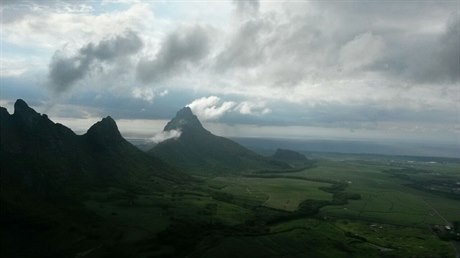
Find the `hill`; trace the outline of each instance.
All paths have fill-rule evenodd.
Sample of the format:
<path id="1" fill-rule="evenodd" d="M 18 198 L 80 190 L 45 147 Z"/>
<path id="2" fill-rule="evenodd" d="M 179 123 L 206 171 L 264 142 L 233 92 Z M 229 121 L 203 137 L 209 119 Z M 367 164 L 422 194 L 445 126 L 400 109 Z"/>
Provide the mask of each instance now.
<path id="1" fill-rule="evenodd" d="M 295 151 L 290 150 L 286 149 L 282 149 L 278 148 L 272 157 L 273 159 L 278 160 L 290 162 L 305 162 L 309 160 L 303 155 Z"/>
<path id="2" fill-rule="evenodd" d="M 174 118 L 165 126 L 164 131 L 167 132 L 172 130 L 181 131 L 179 138 L 169 139 L 160 143 L 151 149 L 149 153 L 158 157 L 190 173 L 202 175 L 230 173 L 240 173 L 244 171 L 251 171 L 263 169 L 276 169 L 289 168 L 289 165 L 281 162 L 275 162 L 267 158 L 261 156 L 233 141 L 213 134 L 204 128 L 198 118 L 194 115 L 189 107 L 185 107 L 179 110 Z"/>

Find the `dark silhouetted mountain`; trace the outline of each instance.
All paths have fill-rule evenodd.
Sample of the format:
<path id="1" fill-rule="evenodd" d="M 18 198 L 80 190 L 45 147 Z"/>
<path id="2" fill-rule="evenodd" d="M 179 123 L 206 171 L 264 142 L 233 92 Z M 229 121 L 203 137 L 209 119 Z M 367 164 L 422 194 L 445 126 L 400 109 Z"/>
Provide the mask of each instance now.
<path id="1" fill-rule="evenodd" d="M 179 138 L 166 140 L 158 144 L 148 152 L 190 173 L 205 175 L 210 174 L 233 173 L 237 173 L 250 170 L 271 169 L 277 169 L 289 167 L 286 163 L 274 163 L 267 159 L 226 138 L 214 135 L 203 127 L 198 118 L 194 115 L 189 107 L 185 107 L 179 110 L 174 118 L 165 126 L 164 131 L 177 130 L 182 132 Z"/>
<path id="2" fill-rule="evenodd" d="M 272 157 L 273 159 L 282 161 L 291 162 L 306 162 L 307 160 L 307 158 L 303 155 L 295 151 L 284 149 L 282 149 L 278 148 L 275 153 Z"/>
<path id="3" fill-rule="evenodd" d="M 60 195 L 64 192 L 71 192 L 77 189 L 85 189 L 99 185 L 109 185 L 114 184 L 132 187 L 152 187 L 158 189 L 169 186 L 167 182 L 180 182 L 187 180 L 188 176 L 184 175 L 160 160 L 142 152 L 125 140 L 121 135 L 114 120 L 108 116 L 91 127 L 85 135 L 77 135 L 70 129 L 58 123 L 54 123 L 45 115 L 41 115 L 28 106 L 23 100 L 17 100 L 14 106 L 14 112 L 11 116 L 5 108 L 0 108 L 0 151 L 2 179 L 26 188 L 30 191 L 44 195 Z"/>
<path id="4" fill-rule="evenodd" d="M 193 131 L 199 133 L 206 133 L 210 134 L 210 132 L 205 129 L 204 128 L 199 120 L 196 115 L 193 114 L 191 109 L 188 107 L 184 107 L 176 113 L 176 116 L 165 126 L 164 131 L 177 130 L 187 131 L 189 132 Z"/>
<path id="5" fill-rule="evenodd" d="M 109 116 L 94 124 L 90 129 L 89 129 L 85 135 L 89 143 L 91 143 L 102 149 L 110 149 L 116 147 L 125 142 L 119 131 L 117 126 L 114 120 Z"/>
<path id="6" fill-rule="evenodd" d="M 98 236 L 93 238 L 87 229 L 101 222 L 101 218 L 85 206 L 84 202 L 91 198 L 93 192 L 101 192 L 117 189 L 122 195 L 119 200 L 126 200 L 137 194 L 172 190 L 179 186 L 183 187 L 192 178 L 188 175 L 183 174 L 160 160 L 139 150 L 124 139 L 121 135 L 114 120 L 108 116 L 91 127 L 85 135 L 77 135 L 68 128 L 60 124 L 52 122 L 46 115 L 41 115 L 28 106 L 23 100 L 17 100 L 14 106 L 14 113 L 10 115 L 5 108 L 0 107 L 0 168 L 1 176 L 0 201 L 1 205 L 0 220 L 2 231 L 0 257 L 76 257 L 75 244 L 83 249 L 88 246 L 103 246 Z M 98 225 L 98 232 L 119 235 L 117 228 L 105 223 Z"/>

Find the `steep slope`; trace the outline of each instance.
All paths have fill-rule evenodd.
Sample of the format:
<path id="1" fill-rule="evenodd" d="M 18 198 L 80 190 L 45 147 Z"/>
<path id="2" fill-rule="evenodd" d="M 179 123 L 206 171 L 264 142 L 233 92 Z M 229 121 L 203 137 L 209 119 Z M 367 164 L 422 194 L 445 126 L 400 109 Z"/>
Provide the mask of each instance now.
<path id="1" fill-rule="evenodd" d="M 15 182 L 28 190 L 44 195 L 53 195 L 57 189 L 63 186 L 64 181 L 75 181 L 75 183 L 86 181 L 86 175 L 81 168 L 84 164 L 79 163 L 84 152 L 82 152 L 78 142 L 78 136 L 69 129 L 62 125 L 53 123 L 46 115 L 41 115 L 33 110 L 22 100 L 17 100 L 14 106 L 14 113 L 10 116 L 6 109 L 1 108 L 0 135 L 0 165 L 2 181 Z"/>
<path id="2" fill-rule="evenodd" d="M 14 113 L 10 115 L 5 108 L 0 107 L 0 201 L 1 205 L 0 222 L 3 233 L 0 238 L 0 257 L 80 257 L 80 253 L 95 247 L 99 251 L 114 248 L 119 244 L 112 239 L 119 239 L 122 232 L 119 228 L 86 206 L 86 201 L 94 201 L 91 194 L 95 192 L 107 192 L 111 189 L 117 189 L 119 200 L 125 200 L 141 194 L 157 193 L 163 190 L 172 191 L 179 186 L 183 187 L 185 182 L 191 180 L 190 176 L 181 173 L 164 162 L 141 151 L 126 141 L 121 135 L 114 120 L 108 116 L 92 126 L 85 135 L 77 135 L 65 126 L 52 122 L 47 116 L 37 113 L 22 100 L 17 100 L 14 106 Z M 99 257 L 97 254 L 87 257 Z M 114 257 L 110 255 L 103 257 Z"/>
<path id="3" fill-rule="evenodd" d="M 132 184 L 136 186 L 143 185 L 147 181 L 151 182 L 160 180 L 166 180 L 174 182 L 183 182 L 191 179 L 190 177 L 181 173 L 156 157 L 145 154 L 122 137 L 114 120 L 110 116 L 103 119 L 92 126 L 82 138 L 83 144 L 87 153 L 91 153 L 91 159 L 96 166 L 96 170 L 101 178 L 105 180 L 113 179 L 122 184 Z M 156 187 L 162 187 L 161 183 Z"/>
<path id="4" fill-rule="evenodd" d="M 108 117 L 92 126 L 85 135 L 79 136 L 63 125 L 53 122 L 45 115 L 41 115 L 28 106 L 23 100 L 16 100 L 14 113 L 10 115 L 5 108 L 0 108 L 0 165 L 2 180 L 19 184 L 28 190 L 45 196 L 52 195 L 60 195 L 64 192 L 71 192 L 77 189 L 105 185 L 116 184 L 129 185 L 137 187 L 144 185 L 149 181 L 151 186 L 160 188 L 169 185 L 160 183 L 165 180 L 171 183 L 180 182 L 189 178 L 156 158 L 145 154 L 126 141 L 121 135 L 114 120 Z"/>
<path id="5" fill-rule="evenodd" d="M 205 129 L 189 107 L 185 107 L 177 112 L 176 116 L 165 126 L 164 131 L 177 130 L 181 132 L 180 138 L 167 140 L 160 143 L 148 152 L 190 173 L 203 175 L 227 173 L 237 173 L 250 170 L 269 169 L 278 169 L 289 166 L 283 163 L 274 163 L 267 159 L 226 138 L 214 135 Z"/>

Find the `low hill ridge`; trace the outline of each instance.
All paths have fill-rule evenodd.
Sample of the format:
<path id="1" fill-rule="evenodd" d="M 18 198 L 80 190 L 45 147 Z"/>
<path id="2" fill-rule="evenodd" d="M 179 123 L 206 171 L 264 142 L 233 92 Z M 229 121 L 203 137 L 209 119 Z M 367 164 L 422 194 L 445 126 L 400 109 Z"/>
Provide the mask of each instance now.
<path id="1" fill-rule="evenodd" d="M 284 161 L 307 161 L 307 158 L 302 154 L 298 152 L 291 150 L 278 148 L 272 157 L 274 159 Z"/>

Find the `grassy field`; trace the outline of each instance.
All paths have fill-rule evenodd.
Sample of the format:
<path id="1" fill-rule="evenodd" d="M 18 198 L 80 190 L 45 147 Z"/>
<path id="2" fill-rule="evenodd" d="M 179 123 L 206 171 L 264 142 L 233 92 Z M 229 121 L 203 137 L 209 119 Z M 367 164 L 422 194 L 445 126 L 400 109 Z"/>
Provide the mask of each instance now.
<path id="1" fill-rule="evenodd" d="M 262 257 L 284 256 L 297 257 L 307 254 L 312 257 L 378 257 L 386 256 L 407 257 L 455 257 L 455 251 L 450 243 L 442 241 L 428 228 L 433 224 L 446 225 L 460 219 L 460 201 L 443 197 L 432 193 L 417 190 L 406 185 L 406 181 L 383 172 L 383 170 L 408 167 L 406 163 L 392 163 L 384 161 L 376 161 L 372 162 L 355 160 L 339 161 L 321 160 L 316 168 L 293 173 L 282 173 L 284 177 L 300 177 L 347 182 L 346 192 L 360 193 L 361 200 L 353 200 L 344 205 L 333 205 L 322 207 L 319 217 L 329 218 L 327 222 L 315 218 L 294 220 L 278 224 L 270 228 L 270 233 L 258 236 L 225 238 L 220 245 L 208 251 L 205 257 L 211 257 L 218 253 L 224 253 L 230 256 L 243 257 L 257 252 Z M 293 211 L 300 202 L 305 199 L 330 200 L 331 195 L 319 189 L 328 184 L 288 178 L 215 178 L 207 182 L 212 186 L 247 199 L 257 200 L 266 206 Z M 411 163 L 410 167 L 427 169 L 440 176 L 460 177 L 458 170 L 460 166 L 456 164 Z M 314 242 L 317 248 L 312 249 L 296 242 Z M 264 246 L 270 246 L 261 253 L 256 251 Z M 232 246 L 240 246 L 237 250 L 228 250 Z M 322 254 L 319 250 L 329 250 Z M 292 240 L 286 244 L 287 239 Z"/>
<path id="2" fill-rule="evenodd" d="M 454 252 L 450 244 L 440 240 L 427 229 L 400 227 L 383 224 L 369 224 L 358 221 L 338 220 L 299 219 L 272 226 L 269 233 L 255 236 L 234 236 L 225 238 L 217 245 L 205 251 L 203 257 L 325 257 L 454 257 Z"/>
<path id="3" fill-rule="evenodd" d="M 301 180 L 282 178 L 258 178 L 236 177 L 223 178 L 223 176 L 210 180 L 209 185 L 219 185 L 223 186 L 221 190 L 242 198 L 254 200 L 262 202 L 265 206 L 289 211 L 293 211 L 297 209 L 300 202 L 307 199 L 320 200 L 331 200 L 332 195 L 319 189 L 321 187 L 328 186 L 329 184 L 324 183 Z"/>
<path id="4" fill-rule="evenodd" d="M 265 178 L 241 176 L 202 178 L 201 183 L 184 187 L 171 192 L 156 192 L 130 193 L 121 189 L 111 188 L 87 194 L 84 205 L 110 224 L 115 225 L 120 234 L 118 242 L 128 244 L 130 253 L 136 253 L 137 257 L 165 256 L 216 257 L 306 257 L 394 257 L 455 257 L 455 250 L 449 242 L 443 241 L 429 228 L 433 224 L 445 225 L 460 219 L 460 201 L 410 187 L 408 181 L 383 171 L 407 167 L 406 162 L 393 163 L 385 161 L 334 160 L 320 159 L 316 167 L 297 172 L 264 174 Z M 457 177 L 458 164 L 431 164 L 427 167 L 420 163 L 410 163 L 412 167 L 430 169 L 431 175 Z M 322 203 L 319 213 L 308 215 L 297 213 L 299 205 L 306 200 Z M 336 193 L 357 193 L 361 197 L 343 204 L 334 202 Z M 335 184 L 345 186 L 334 192 L 329 191 Z"/>
<path id="5" fill-rule="evenodd" d="M 410 226 L 418 226 L 423 227 L 429 224 L 445 224 L 444 219 L 451 221 L 460 219 L 460 201 L 446 198 L 433 194 L 422 191 L 419 191 L 405 185 L 406 182 L 381 171 L 390 168 L 400 167 L 384 163 L 371 165 L 365 162 L 355 161 L 344 161 L 340 162 L 324 160 L 320 162 L 318 167 L 297 173 L 291 175 L 328 179 L 332 178 L 349 182 L 349 186 L 346 191 L 360 193 L 362 200 L 352 201 L 346 205 L 340 206 L 327 206 L 322 209 L 322 214 L 327 215 L 342 216 L 364 220 L 373 220 L 388 223 Z M 443 173 L 451 175 L 458 175 L 458 166 L 440 164 L 436 165 L 431 164 L 430 168 L 438 173 Z"/>
<path id="6" fill-rule="evenodd" d="M 109 189 L 105 192 L 92 193 L 92 198 L 84 202 L 85 206 L 100 216 L 114 224 L 121 230 L 130 233 L 124 236 L 126 241 L 134 241 L 140 239 L 146 235 L 156 234 L 166 229 L 170 224 L 170 220 L 184 220 L 197 223 L 221 223 L 225 225 L 234 225 L 243 223 L 250 216 L 250 212 L 246 209 L 237 205 L 232 204 L 215 200 L 211 196 L 204 192 L 184 191 L 180 191 L 168 193 L 161 193 L 143 194 L 135 196 L 135 198 L 128 198 L 118 189 Z"/>

